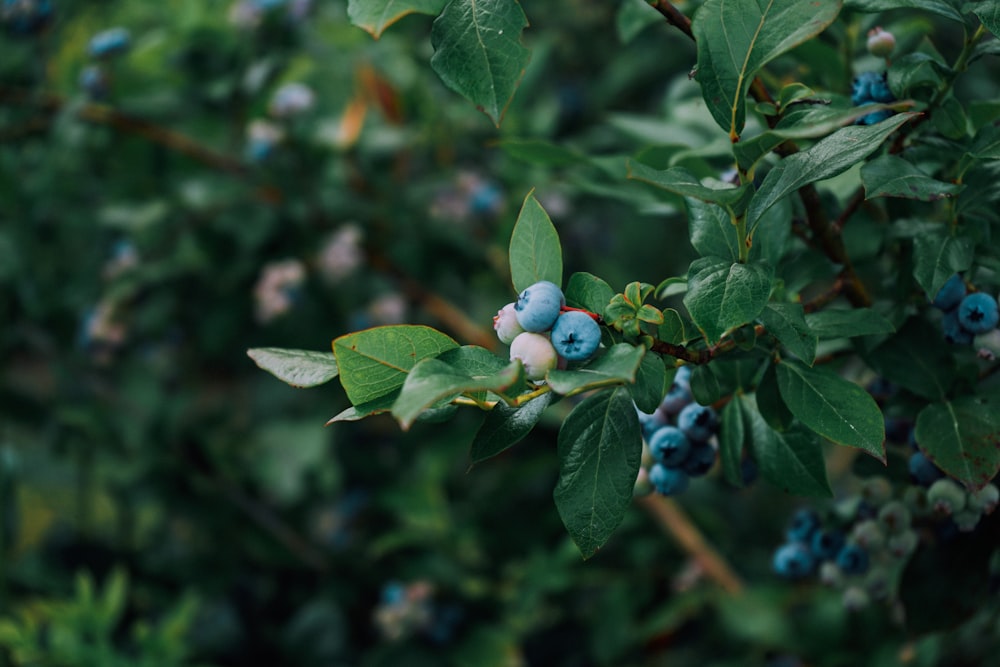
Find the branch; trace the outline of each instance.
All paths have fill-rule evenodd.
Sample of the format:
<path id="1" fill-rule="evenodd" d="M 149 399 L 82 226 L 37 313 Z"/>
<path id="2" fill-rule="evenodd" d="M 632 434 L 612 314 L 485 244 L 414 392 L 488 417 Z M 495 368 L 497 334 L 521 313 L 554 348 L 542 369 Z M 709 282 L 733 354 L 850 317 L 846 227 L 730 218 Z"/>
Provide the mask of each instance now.
<path id="1" fill-rule="evenodd" d="M 695 39 L 691 26 L 691 20 L 670 3 L 666 0 L 655 0 L 649 4 L 666 18 L 667 22 L 676 27 L 694 42 Z"/>

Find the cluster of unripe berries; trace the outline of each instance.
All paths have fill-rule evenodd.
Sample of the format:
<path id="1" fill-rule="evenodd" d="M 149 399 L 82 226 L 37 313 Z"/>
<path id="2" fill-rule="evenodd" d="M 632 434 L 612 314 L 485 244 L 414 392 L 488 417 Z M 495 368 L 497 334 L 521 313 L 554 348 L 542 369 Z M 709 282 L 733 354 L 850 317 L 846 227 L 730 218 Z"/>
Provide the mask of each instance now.
<path id="1" fill-rule="evenodd" d="M 570 362 L 584 362 L 596 353 L 601 341 L 601 330 L 594 315 L 585 311 L 567 308 L 563 291 L 551 281 L 539 281 L 524 289 L 515 301 L 502 307 L 493 319 L 494 327 L 499 339 L 510 346 L 510 361 L 521 360 L 527 379 L 534 381 L 543 380 L 548 372 L 558 367 L 564 367 Z"/>
<path id="2" fill-rule="evenodd" d="M 944 313 L 942 324 L 945 339 L 950 343 L 964 345 L 972 344 L 976 336 L 992 332 L 1000 322 L 1000 311 L 996 298 L 984 292 L 968 292 L 966 284 L 958 273 L 948 279 L 932 300 L 932 305 Z"/>
<path id="3" fill-rule="evenodd" d="M 691 395 L 690 384 L 691 370 L 689 366 L 681 366 L 676 372 L 670 388 L 655 411 L 650 414 L 639 411 L 639 419 L 648 448 L 648 466 L 641 469 L 637 490 L 647 485 L 660 494 L 670 496 L 679 494 L 686 490 L 692 477 L 704 476 L 712 469 L 717 456 L 717 448 L 714 440 L 719 424 L 718 417 L 713 408 L 696 403 Z"/>

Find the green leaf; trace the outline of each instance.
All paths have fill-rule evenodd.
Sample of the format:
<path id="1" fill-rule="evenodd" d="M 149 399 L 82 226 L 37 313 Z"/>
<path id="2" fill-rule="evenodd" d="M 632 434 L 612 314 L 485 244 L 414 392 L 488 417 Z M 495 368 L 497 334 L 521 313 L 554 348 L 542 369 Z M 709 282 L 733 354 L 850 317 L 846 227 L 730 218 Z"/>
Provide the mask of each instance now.
<path id="1" fill-rule="evenodd" d="M 552 390 L 563 395 L 569 395 L 597 388 L 621 384 L 633 384 L 636 380 L 636 374 L 646 349 L 626 343 L 619 343 L 611 347 L 604 354 L 577 370 L 551 370 L 547 375 L 547 381 Z"/>
<path id="2" fill-rule="evenodd" d="M 791 202 L 786 198 L 775 205 L 762 215 L 751 232 L 751 240 L 752 244 L 749 256 L 750 261 L 763 261 L 777 267 L 784 254 L 792 226 L 793 208 Z"/>
<path id="3" fill-rule="evenodd" d="M 783 401 L 798 420 L 818 434 L 838 444 L 862 449 L 884 463 L 885 459 L 884 440 L 885 436 L 883 415 L 871 395 L 857 385 L 824 368 L 811 368 L 795 360 L 783 359 L 776 369 L 779 389 Z"/>
<path id="4" fill-rule="evenodd" d="M 603 280 L 589 273 L 583 272 L 577 272 L 570 276 L 565 292 L 565 296 L 568 306 L 582 308 L 594 313 L 602 314 L 614 295 L 614 290 Z"/>
<path id="5" fill-rule="evenodd" d="M 897 9 L 917 9 L 933 13 L 955 21 L 963 22 L 962 15 L 952 6 L 944 0 L 845 0 L 845 8 L 860 12 L 871 13 L 882 12 Z"/>
<path id="6" fill-rule="evenodd" d="M 950 69 L 947 65 L 940 61 L 938 56 L 920 52 L 906 54 L 895 60 L 887 73 L 888 85 L 895 94 L 912 98 L 929 100 L 944 83 L 945 79 L 950 75 Z"/>
<path id="7" fill-rule="evenodd" d="M 914 262 L 913 275 L 930 299 L 934 297 L 949 278 L 956 273 L 968 270 L 972 265 L 974 258 L 974 240 L 965 236 L 953 236 L 946 230 L 942 229 L 918 235 L 914 238 Z"/>
<path id="8" fill-rule="evenodd" d="M 894 197 L 927 201 L 934 201 L 955 196 L 964 189 L 964 185 L 943 182 L 926 175 L 906 160 L 894 155 L 884 155 L 863 165 L 861 169 L 861 178 L 866 194 L 866 200 L 878 197 Z"/>
<path id="9" fill-rule="evenodd" d="M 641 461 L 642 443 L 637 415 L 628 388 L 621 387 L 589 396 L 576 406 L 564 421 L 558 436 L 559 478 L 554 494 L 556 507 L 568 532 L 585 559 L 591 557 L 604 545 L 621 522 L 632 502 L 633 490 Z"/>
<path id="10" fill-rule="evenodd" d="M 735 142 L 741 134 L 745 123 L 745 99 L 752 80 L 763 66 L 778 56 L 823 31 L 839 14 L 841 1 L 829 0 L 817 3 L 811 0 L 748 0 L 741 2 L 726 0 L 707 0 L 695 14 L 692 27 L 696 40 L 698 56 L 697 78 L 702 87 L 702 94 L 713 117 L 722 129 L 728 132 L 731 140 Z"/>
<path id="11" fill-rule="evenodd" d="M 420 360 L 436 356 L 449 349 L 457 348 L 458 344 L 448 336 L 429 327 L 418 325 L 391 325 L 368 329 L 339 337 L 333 341 L 333 349 L 340 372 L 340 380 L 352 404 L 356 406 L 378 399 L 402 387 L 408 373 Z"/>
<path id="12" fill-rule="evenodd" d="M 326 426 L 339 422 L 349 422 L 358 421 L 373 416 L 390 412 L 394 403 L 400 392 L 399 387 L 393 391 L 376 399 L 350 407 L 342 411 L 326 422 Z"/>
<path id="13" fill-rule="evenodd" d="M 518 361 L 512 362 L 497 374 L 483 376 L 475 376 L 467 374 L 440 359 L 430 358 L 421 361 L 414 366 L 407 375 L 399 396 L 393 406 L 392 413 L 404 430 L 408 429 L 423 411 L 442 401 L 464 394 L 487 391 L 503 396 L 511 389 L 519 390 L 524 384 L 523 365 Z"/>
<path id="14" fill-rule="evenodd" d="M 757 406 L 764 420 L 774 429 L 778 431 L 785 431 L 794 423 L 794 416 L 785 404 L 780 394 L 775 364 L 769 364 L 756 388 L 755 396 Z"/>
<path id="15" fill-rule="evenodd" d="M 805 318 L 810 330 L 821 339 L 846 338 L 870 335 L 879 335 L 892 333 L 896 330 L 892 323 L 876 311 L 870 308 L 844 309 L 828 308 L 818 312 L 807 314 Z"/>
<path id="16" fill-rule="evenodd" d="M 700 365 L 693 368 L 690 380 L 690 388 L 692 396 L 696 402 L 702 405 L 711 405 L 722 398 L 722 393 L 718 378 L 715 373 L 712 365 Z"/>
<path id="17" fill-rule="evenodd" d="M 702 257 L 715 256 L 736 261 L 739 256 L 739 241 L 737 231 L 729 212 L 717 205 L 688 197 L 685 201 L 687 206 L 689 237 L 691 244 Z"/>
<path id="18" fill-rule="evenodd" d="M 969 155 L 975 158 L 985 160 L 1000 160 L 1000 127 L 991 124 L 983 126 L 979 129 L 975 137 L 969 150 Z"/>
<path id="19" fill-rule="evenodd" d="M 336 377 L 339 372 L 335 357 L 332 353 L 306 350 L 268 347 L 269 348 L 252 348 L 247 351 L 248 356 L 262 369 L 294 387 L 306 388 L 321 385 Z"/>
<path id="20" fill-rule="evenodd" d="M 706 257 L 691 262 L 688 280 L 689 288 L 683 301 L 696 325 L 701 329 L 710 344 L 718 341 L 726 331 L 752 321 L 758 317 L 766 305 L 770 294 L 774 272 L 770 265 L 759 263 L 745 264 L 735 263 L 716 257 Z"/>
<path id="21" fill-rule="evenodd" d="M 619 40 L 626 45 L 647 27 L 656 24 L 662 24 L 664 18 L 644 0 L 624 0 L 616 14 L 616 27 Z"/>
<path id="22" fill-rule="evenodd" d="M 535 139 L 506 138 L 499 141 L 498 146 L 506 153 L 512 157 L 527 163 L 550 167 L 560 167 L 578 164 L 587 160 L 586 156 L 574 150 L 546 141 Z"/>
<path id="23" fill-rule="evenodd" d="M 562 286 L 562 252 L 558 234 L 548 215 L 531 192 L 526 196 L 514 227 L 509 247 L 509 257 L 513 286 L 518 293 L 538 281 L 546 280 Z"/>
<path id="24" fill-rule="evenodd" d="M 529 24 L 517 0 L 451 0 L 433 23 L 431 38 L 434 53 L 430 61 L 433 69 L 448 87 L 467 98 L 488 115 L 498 127 L 530 59 L 530 51 L 520 44 L 521 32 Z"/>
<path id="25" fill-rule="evenodd" d="M 872 351 L 868 363 L 885 378 L 920 396 L 933 400 L 941 399 L 947 394 L 955 379 L 954 361 L 944 341 L 941 331 L 920 318 L 913 317 L 897 333 L 886 340 Z"/>
<path id="26" fill-rule="evenodd" d="M 502 402 L 498 403 L 488 412 L 473 441 L 470 452 L 470 460 L 473 465 L 496 455 L 519 442 L 534 428 L 554 396 L 552 392 L 546 392 L 518 407 L 513 407 Z"/>
<path id="27" fill-rule="evenodd" d="M 993 479 L 1000 470 L 1000 410 L 1000 395 L 968 396 L 930 405 L 923 409 L 917 417 L 915 436 L 921 450 L 941 469 L 973 489 L 980 489 Z"/>
<path id="28" fill-rule="evenodd" d="M 635 382 L 631 388 L 632 397 L 637 407 L 643 412 L 651 413 L 656 410 L 665 392 L 667 371 L 663 358 L 657 354 L 644 354 L 637 370 Z"/>
<path id="29" fill-rule="evenodd" d="M 902 124 L 919 115 L 915 113 L 902 113 L 871 126 L 853 126 L 844 128 L 820 141 L 810 148 L 781 160 L 767 175 L 750 204 L 747 214 L 747 222 L 751 229 L 764 213 L 782 198 L 807 184 L 838 175 L 877 150 L 883 141 Z"/>
<path id="30" fill-rule="evenodd" d="M 628 160 L 626 164 L 628 178 L 648 183 L 669 192 L 730 208 L 738 213 L 743 210 L 752 192 L 750 186 L 737 186 L 721 181 L 710 181 L 705 185 L 689 171 L 682 167 L 675 167 L 662 171 L 655 170 L 639 162 Z"/>
<path id="31" fill-rule="evenodd" d="M 664 323 L 660 325 L 657 330 L 657 337 L 662 341 L 674 344 L 681 344 L 687 340 L 687 336 L 685 331 L 684 322 L 680 314 L 674 309 L 666 309 L 663 311 L 664 317 Z"/>
<path id="32" fill-rule="evenodd" d="M 418 13 L 438 16 L 448 0 L 348 0 L 348 15 L 351 23 L 369 32 L 377 40 L 385 29 L 408 14 Z"/>
<path id="33" fill-rule="evenodd" d="M 760 315 L 761 321 L 770 333 L 776 337 L 788 350 L 812 367 L 816 355 L 817 337 L 809 328 L 804 316 L 803 308 L 800 304 L 784 303 L 773 303 L 767 305 Z"/>
<path id="34" fill-rule="evenodd" d="M 990 1 L 978 2 L 969 7 L 978 17 L 987 29 L 996 36 L 1000 36 L 1000 3 L 995 0 L 988 0 Z"/>
<path id="35" fill-rule="evenodd" d="M 737 399 L 742 403 L 741 410 L 744 421 L 745 444 L 751 452 L 763 478 L 788 494 L 810 497 L 832 497 L 832 492 L 827 477 L 821 444 L 813 434 L 800 428 L 779 433 L 770 427 L 759 412 L 754 395 L 743 395 Z"/>
<path id="36" fill-rule="evenodd" d="M 736 396 L 723 407 L 720 415 L 719 442 L 719 450 L 720 466 L 727 481 L 737 487 L 743 487 L 742 462 L 742 454 L 746 436 L 744 428 L 745 419 L 742 413 L 742 401 Z"/>

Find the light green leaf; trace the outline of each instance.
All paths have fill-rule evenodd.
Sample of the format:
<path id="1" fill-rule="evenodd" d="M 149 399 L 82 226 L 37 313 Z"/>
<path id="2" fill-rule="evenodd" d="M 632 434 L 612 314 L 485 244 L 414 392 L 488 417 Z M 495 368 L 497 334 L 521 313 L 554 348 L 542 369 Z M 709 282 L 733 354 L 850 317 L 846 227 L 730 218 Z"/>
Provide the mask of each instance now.
<path id="1" fill-rule="evenodd" d="M 447 86 L 467 98 L 488 115 L 498 127 L 530 59 L 530 51 L 520 44 L 521 34 L 528 22 L 517 0 L 451 0 L 433 23 L 431 38 L 434 53 L 431 59 L 431 66 Z"/>
<path id="2" fill-rule="evenodd" d="M 568 532 L 585 558 L 591 557 L 604 545 L 621 522 L 632 502 L 633 490 L 641 459 L 642 443 L 637 415 L 628 388 L 620 387 L 612 390 L 600 392 L 585 398 L 565 419 L 558 435 L 558 452 L 560 463 L 559 479 L 553 495 L 556 507 Z"/>
<path id="3" fill-rule="evenodd" d="M 418 13 L 438 16 L 448 0 L 348 0 L 348 15 L 351 23 L 370 33 L 374 38 L 378 39 L 386 28 L 408 14 Z"/>
<path id="4" fill-rule="evenodd" d="M 965 236 L 953 236 L 946 230 L 942 229 L 918 235 L 914 239 L 914 261 L 913 276 L 932 300 L 952 275 L 968 270 L 972 266 L 975 244 L 972 238 Z"/>
<path id="5" fill-rule="evenodd" d="M 565 292 L 566 301 L 568 306 L 585 309 L 591 312 L 601 314 L 614 296 L 614 291 L 603 279 L 586 272 L 577 272 L 570 276 Z"/>
<path id="6" fill-rule="evenodd" d="M 538 281 L 547 280 L 561 287 L 563 266 L 560 241 L 556 230 L 549 217 L 531 192 L 524 201 L 513 230 L 509 248 L 509 257 L 513 286 L 518 293 Z"/>
<path id="7" fill-rule="evenodd" d="M 807 150 L 794 154 L 782 160 L 770 171 L 751 202 L 747 214 L 747 221 L 751 230 L 765 212 L 782 198 L 808 184 L 838 175 L 877 150 L 885 139 L 905 122 L 919 115 L 915 113 L 902 113 L 871 126 L 853 126 L 844 128 L 825 138 Z"/>
<path id="8" fill-rule="evenodd" d="M 247 351 L 248 356 L 262 369 L 267 371 L 279 379 L 295 387 L 306 388 L 321 385 L 336 377 L 339 371 L 334 355 L 328 352 L 268 347 L 269 348 L 252 348 Z"/>
<path id="9" fill-rule="evenodd" d="M 449 349 L 457 348 L 458 344 L 448 336 L 429 327 L 418 325 L 391 325 L 373 328 L 341 336 L 333 341 L 333 349 L 340 372 L 341 383 L 353 405 L 357 406 L 382 397 L 402 387 L 408 373 L 421 360 L 436 356 Z"/>
<path id="10" fill-rule="evenodd" d="M 773 270 L 770 265 L 759 263 L 744 264 L 736 263 L 716 257 L 705 257 L 692 262 L 689 269 L 688 290 L 683 301 L 696 325 L 701 329 L 710 344 L 716 342 L 726 331 L 755 320 L 767 304 L 773 280 Z"/>
<path id="11" fill-rule="evenodd" d="M 622 384 L 633 384 L 636 380 L 636 374 L 646 348 L 625 343 L 612 345 L 604 354 L 577 370 L 553 370 L 548 373 L 546 379 L 553 391 L 565 395 L 570 395 L 597 388 Z"/>
<path id="12" fill-rule="evenodd" d="M 496 455 L 519 442 L 528 434 L 537 423 L 554 396 L 552 392 L 546 392 L 518 407 L 513 407 L 501 402 L 488 412 L 471 445 L 470 460 L 473 465 Z"/>
<path id="13" fill-rule="evenodd" d="M 818 312 L 807 314 L 805 318 L 808 326 L 820 339 L 847 338 L 861 336 L 886 334 L 895 332 L 893 324 L 878 312 L 870 308 L 844 309 L 828 308 Z"/>
<path id="14" fill-rule="evenodd" d="M 895 155 L 884 155 L 863 165 L 861 169 L 861 178 L 866 194 L 866 200 L 878 197 L 894 197 L 927 201 L 934 201 L 955 196 L 964 189 L 964 185 L 939 181 L 923 173 L 908 161 Z"/>
<path id="15" fill-rule="evenodd" d="M 777 378 L 781 396 L 790 411 L 806 426 L 818 434 L 838 444 L 862 449 L 884 463 L 885 459 L 884 443 L 885 439 L 884 420 L 881 412 L 871 395 L 857 385 L 824 368 L 811 368 L 795 360 L 784 359 L 777 367 Z"/>
<path id="16" fill-rule="evenodd" d="M 760 315 L 761 321 L 770 333 L 776 337 L 785 347 L 811 367 L 816 355 L 817 337 L 809 328 L 804 316 L 803 308 L 800 304 L 786 303 L 773 303 L 767 305 Z"/>
<path id="17" fill-rule="evenodd" d="M 818 2 L 811 0 L 707 0 L 695 14 L 692 27 L 696 40 L 698 55 L 697 78 L 702 87 L 702 94 L 713 117 L 722 129 L 728 132 L 731 140 L 735 142 L 741 134 L 745 123 L 745 99 L 752 80 L 763 66 L 778 56 L 823 31 L 839 15 L 841 0 Z"/>
<path id="18" fill-rule="evenodd" d="M 917 417 L 915 436 L 920 449 L 942 470 L 975 490 L 983 487 L 1000 472 L 1000 449 L 997 445 L 1000 428 L 1000 395 L 968 396 L 930 405 L 923 409 Z"/>
<path id="19" fill-rule="evenodd" d="M 709 181 L 707 185 L 703 183 L 689 171 L 682 167 L 674 167 L 661 171 L 653 169 L 639 162 L 629 159 L 626 164 L 628 178 L 648 183 L 662 189 L 679 195 L 717 204 L 732 209 L 738 213 L 743 210 L 752 192 L 749 186 L 737 186 L 721 181 Z"/>

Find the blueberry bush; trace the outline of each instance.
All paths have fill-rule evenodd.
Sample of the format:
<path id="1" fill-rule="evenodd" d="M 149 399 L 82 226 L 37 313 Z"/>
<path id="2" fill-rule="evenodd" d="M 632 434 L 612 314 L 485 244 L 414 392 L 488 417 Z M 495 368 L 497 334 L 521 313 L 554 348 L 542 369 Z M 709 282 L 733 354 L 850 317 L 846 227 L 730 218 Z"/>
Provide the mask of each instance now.
<path id="1" fill-rule="evenodd" d="M 1000 168 L 1000 2 L 993 0 L 622 0 L 610 3 L 518 0 L 176 0 L 164 3 L 2 0 L 0 11 L 0 482 L 0 665 L 915 665 L 988 665 L 1000 651 L 1000 386 L 1000 253 L 996 249 Z"/>

